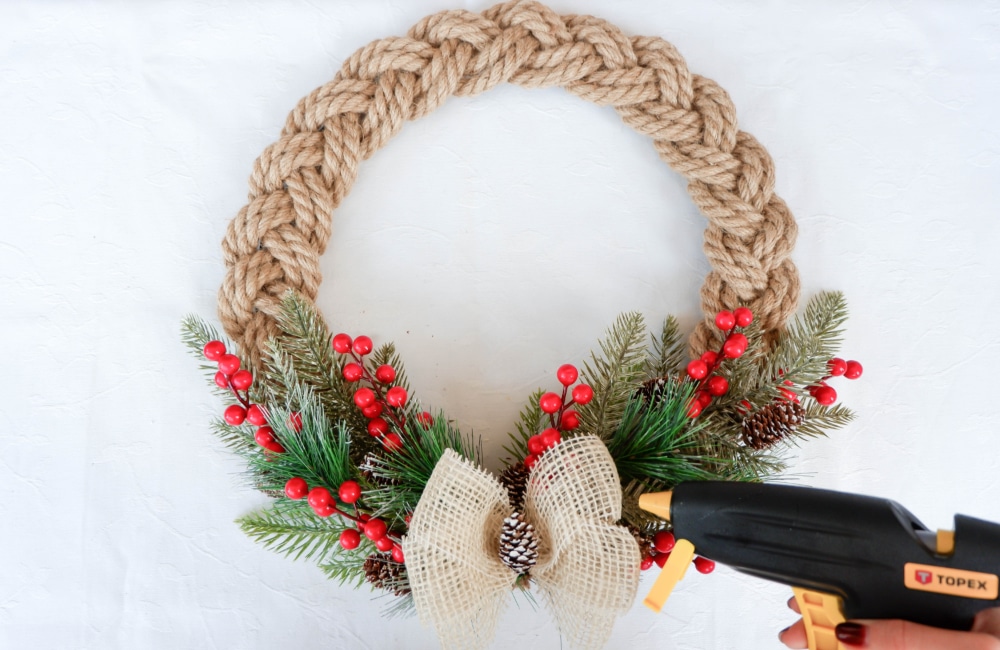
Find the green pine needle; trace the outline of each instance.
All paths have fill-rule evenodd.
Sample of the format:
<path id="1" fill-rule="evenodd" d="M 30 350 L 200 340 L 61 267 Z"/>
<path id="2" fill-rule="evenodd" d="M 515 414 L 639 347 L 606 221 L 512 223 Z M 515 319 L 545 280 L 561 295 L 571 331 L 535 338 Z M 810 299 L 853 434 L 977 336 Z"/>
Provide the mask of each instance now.
<path id="1" fill-rule="evenodd" d="M 590 361 L 585 362 L 580 379 L 594 388 L 594 396 L 591 402 L 577 408 L 580 416 L 580 431 L 593 434 L 605 440 L 612 434 L 622 417 L 629 399 L 636 389 L 643 375 L 647 355 L 645 343 L 646 330 L 643 316 L 637 312 L 628 312 L 619 316 L 600 344 L 601 356 L 592 353 Z"/>
<path id="2" fill-rule="evenodd" d="M 401 522 L 406 515 L 413 511 L 437 463 L 448 448 L 478 465 L 480 455 L 470 436 L 463 434 L 449 422 L 443 413 L 439 413 L 429 427 L 425 428 L 415 416 L 408 417 L 403 438 L 403 448 L 395 452 L 379 453 L 369 457 L 369 468 L 373 475 L 385 483 L 384 487 L 366 493 L 380 515 Z"/>
<path id="3" fill-rule="evenodd" d="M 347 553 L 360 556 L 362 565 L 367 553 L 372 552 L 373 548 L 364 538 L 362 545 L 353 551 L 347 552 L 339 544 L 339 535 L 352 523 L 339 517 L 321 518 L 315 515 L 303 501 L 295 502 L 283 498 L 271 507 L 240 518 L 237 522 L 246 534 L 269 549 L 294 559 L 312 559 L 319 563 L 332 562 L 334 557 Z M 345 574 L 344 579 L 357 580 L 357 575 L 349 576 Z"/>
<path id="4" fill-rule="evenodd" d="M 650 352 L 646 361 L 646 379 L 659 378 L 677 374 L 686 365 L 687 359 L 686 343 L 680 331 L 679 323 L 675 317 L 671 315 L 665 319 L 659 336 L 651 335 Z"/>
<path id="5" fill-rule="evenodd" d="M 328 556 L 319 565 L 321 569 L 329 579 L 335 580 L 340 584 L 357 588 L 364 584 L 366 577 L 364 569 L 364 564 L 367 557 L 367 552 L 336 552 Z M 363 537 L 364 545 L 368 543 Z"/>
<path id="6" fill-rule="evenodd" d="M 633 480 L 657 484 L 668 490 L 682 481 L 705 480 L 719 477 L 704 469 L 705 461 L 697 452 L 697 434 L 699 425 L 692 423 L 687 413 L 694 386 L 687 382 L 668 382 L 664 385 L 660 401 L 651 407 L 640 397 L 632 399 L 628 404 L 618 427 L 607 442 L 608 449 L 615 461 L 621 480 L 625 484 Z M 725 464 L 725 459 L 712 459 L 721 464 Z"/>

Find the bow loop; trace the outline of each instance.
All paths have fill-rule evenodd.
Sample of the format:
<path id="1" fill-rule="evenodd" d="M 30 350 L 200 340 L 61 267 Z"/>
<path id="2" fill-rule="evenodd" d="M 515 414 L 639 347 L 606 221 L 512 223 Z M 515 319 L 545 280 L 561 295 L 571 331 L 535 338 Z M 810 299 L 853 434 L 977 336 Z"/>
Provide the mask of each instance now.
<path id="1" fill-rule="evenodd" d="M 621 517 L 621 489 L 615 464 L 603 443 L 596 436 L 580 436 L 564 442 L 545 453 L 534 466 L 525 491 L 525 518 L 534 525 L 539 541 L 539 559 L 531 572 L 561 631 L 573 648 L 597 648 L 606 642 L 616 617 L 630 609 L 638 586 L 640 554 L 633 536 L 616 523 Z M 433 624 L 444 647 L 466 648 L 486 646 L 491 640 L 508 592 L 518 577 L 499 560 L 497 541 L 503 520 L 512 510 L 505 491 L 496 479 L 449 449 L 437 464 L 412 516 L 409 534 L 403 541 L 409 579 L 416 608 L 423 622 Z"/>

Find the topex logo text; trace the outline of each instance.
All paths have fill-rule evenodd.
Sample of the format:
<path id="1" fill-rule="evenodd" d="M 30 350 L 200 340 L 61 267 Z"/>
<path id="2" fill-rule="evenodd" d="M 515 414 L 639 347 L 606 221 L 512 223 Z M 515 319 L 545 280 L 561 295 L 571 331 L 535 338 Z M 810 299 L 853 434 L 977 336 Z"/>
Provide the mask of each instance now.
<path id="1" fill-rule="evenodd" d="M 904 584 L 909 589 L 983 600 L 996 600 L 1000 591 L 1000 579 L 997 575 L 921 564 L 907 563 L 904 568 Z"/>

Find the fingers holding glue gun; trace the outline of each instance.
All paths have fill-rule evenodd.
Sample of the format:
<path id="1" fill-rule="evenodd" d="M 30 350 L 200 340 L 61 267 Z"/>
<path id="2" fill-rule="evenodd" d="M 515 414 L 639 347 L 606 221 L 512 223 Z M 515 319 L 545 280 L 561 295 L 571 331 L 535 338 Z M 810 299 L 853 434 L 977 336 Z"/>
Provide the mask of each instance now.
<path id="1" fill-rule="evenodd" d="M 1000 650 L 1000 607 L 980 611 L 976 617 L 972 629 L 967 632 L 940 629 L 899 620 L 873 620 L 849 621 L 836 626 L 837 639 L 846 648 L 864 648 L 868 650 Z M 779 640 L 791 649 L 807 649 L 806 631 L 802 619 L 779 633 Z M 798 605 L 794 597 L 788 601 L 789 608 L 800 614 Z"/>

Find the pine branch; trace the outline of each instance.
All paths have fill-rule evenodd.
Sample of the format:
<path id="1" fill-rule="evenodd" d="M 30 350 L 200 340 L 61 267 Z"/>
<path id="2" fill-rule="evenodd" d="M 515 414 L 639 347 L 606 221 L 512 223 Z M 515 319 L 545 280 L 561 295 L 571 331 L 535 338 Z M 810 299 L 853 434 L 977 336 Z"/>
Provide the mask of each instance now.
<path id="1" fill-rule="evenodd" d="M 369 498 L 380 514 L 393 517 L 400 522 L 414 509 L 437 463 L 448 448 L 477 464 L 479 454 L 470 437 L 463 434 L 444 417 L 443 413 L 439 413 L 427 429 L 414 417 L 409 417 L 405 425 L 406 432 L 403 437 L 403 448 L 397 452 L 377 454 L 369 458 L 369 468 L 373 475 L 385 483 L 384 487 L 369 492 Z"/>
<path id="2" fill-rule="evenodd" d="M 367 554 L 363 552 L 338 552 L 330 555 L 319 565 L 327 577 L 343 585 L 346 584 L 356 589 L 365 583 L 366 577 L 364 567 Z"/>
<path id="3" fill-rule="evenodd" d="M 411 390 L 409 382 L 404 367 L 403 362 L 396 349 L 395 344 L 388 342 L 379 346 L 372 354 L 372 365 L 376 368 L 382 365 L 390 365 L 395 370 L 396 376 L 393 384 L 404 388 L 412 402 L 415 397 Z"/>
<path id="4" fill-rule="evenodd" d="M 275 454 L 262 450 L 248 456 L 248 463 L 257 488 L 266 492 L 282 491 L 286 482 L 293 477 L 301 477 L 311 486 L 323 486 L 334 491 L 342 482 L 356 477 L 357 471 L 351 460 L 351 438 L 343 421 L 333 424 L 327 419 L 322 406 L 310 387 L 297 385 L 289 397 L 289 402 L 296 407 L 272 407 L 268 414 L 268 422 L 276 439 L 285 449 L 284 453 Z M 293 412 L 297 412 L 301 420 L 301 430 L 296 432 L 291 423 Z"/>
<path id="5" fill-rule="evenodd" d="M 288 358 L 281 362 L 286 365 L 290 363 L 295 372 L 297 380 L 312 387 L 330 418 L 346 422 L 352 431 L 364 433 L 367 421 L 353 403 L 353 386 L 342 378 L 344 360 L 333 351 L 331 343 L 332 337 L 320 313 L 312 304 L 293 291 L 288 291 L 282 299 L 282 308 L 276 320 L 282 335 L 268 345 L 266 351 L 272 365 L 277 362 L 274 353 L 280 353 Z M 373 442 L 366 440 L 366 436 L 359 436 L 355 452 L 357 460 L 373 448 Z M 282 368 L 276 373 L 270 372 L 269 377 L 278 396 L 283 392 L 281 374 L 287 374 L 286 368 Z M 290 389 L 286 384 L 284 391 Z"/>
<path id="6" fill-rule="evenodd" d="M 578 408 L 582 432 L 591 433 L 605 439 L 614 431 L 624 412 L 627 404 L 643 375 L 646 353 L 644 342 L 646 334 L 644 319 L 638 312 L 629 312 L 619 316 L 614 325 L 607 331 L 605 339 L 600 342 L 601 356 L 591 353 L 591 360 L 585 363 L 581 374 L 582 380 L 594 389 L 594 397 L 591 402 Z"/>
<path id="7" fill-rule="evenodd" d="M 694 387 L 688 382 L 666 382 L 660 400 L 653 406 L 648 406 L 642 398 L 634 398 L 629 402 L 619 425 L 607 442 L 608 449 L 614 459 L 623 484 L 635 480 L 647 483 L 655 482 L 668 489 L 686 480 L 706 480 L 720 477 L 705 469 L 706 465 L 726 465 L 728 458 L 703 458 L 697 452 L 697 434 L 700 424 L 693 424 L 687 413 Z"/>
<path id="8" fill-rule="evenodd" d="M 651 335 L 650 353 L 646 360 L 646 379 L 653 379 L 677 374 L 686 364 L 687 357 L 685 341 L 681 334 L 678 322 L 674 316 L 670 315 L 665 319 L 659 337 Z"/>
<path id="9" fill-rule="evenodd" d="M 856 417 L 853 411 L 839 403 L 828 407 L 821 405 L 810 399 L 806 404 L 803 424 L 796 428 L 791 437 L 790 443 L 795 443 L 800 439 L 827 436 L 829 431 L 835 430 L 844 427 Z"/>
<path id="10" fill-rule="evenodd" d="M 229 449 L 237 453 L 253 451 L 257 448 L 251 427 L 247 425 L 234 427 L 228 424 L 221 418 L 213 418 L 210 427 L 213 434 Z"/>
<path id="11" fill-rule="evenodd" d="M 296 560 L 301 558 L 313 559 L 321 563 L 329 561 L 334 557 L 345 552 L 339 544 L 339 536 L 348 526 L 348 522 L 339 517 L 321 518 L 312 513 L 304 502 L 293 502 L 282 498 L 284 503 L 280 508 L 277 503 L 271 507 L 243 517 L 237 521 L 244 533 L 267 548 Z M 367 541 L 363 540 L 362 545 L 352 553 L 360 555 L 362 564 L 366 554 L 372 550 Z M 365 576 L 362 569 L 361 580 Z"/>
<path id="12" fill-rule="evenodd" d="M 199 369 L 205 377 L 214 394 L 230 403 L 236 403 L 230 390 L 221 388 L 215 383 L 214 378 L 219 369 L 216 363 L 209 361 L 204 357 L 203 348 L 208 341 L 218 340 L 223 342 L 230 353 L 235 353 L 234 348 L 230 341 L 220 334 L 216 328 L 203 319 L 193 314 L 189 314 L 182 320 L 181 329 L 181 341 L 188 349 L 189 353 L 199 361 Z"/>
<path id="13" fill-rule="evenodd" d="M 512 432 L 508 434 L 510 442 L 502 448 L 509 454 L 504 460 L 507 465 L 518 463 L 528 455 L 527 440 L 534 435 L 538 434 L 548 426 L 548 416 L 540 409 L 539 400 L 545 391 L 538 388 L 529 398 L 519 414 L 519 419 L 515 426 L 516 433 Z"/>

